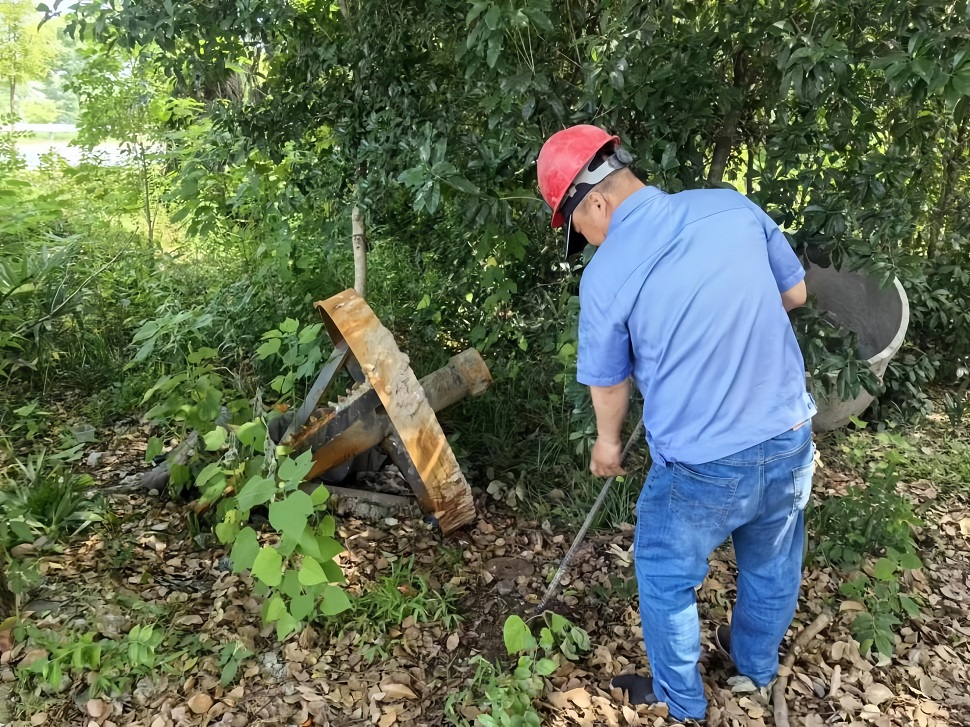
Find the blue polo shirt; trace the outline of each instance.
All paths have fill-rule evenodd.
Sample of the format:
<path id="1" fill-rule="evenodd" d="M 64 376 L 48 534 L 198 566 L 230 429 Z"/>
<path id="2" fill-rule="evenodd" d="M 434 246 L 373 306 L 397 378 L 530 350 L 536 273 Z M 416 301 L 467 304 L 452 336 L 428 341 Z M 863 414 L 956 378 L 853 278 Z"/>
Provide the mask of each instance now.
<path id="1" fill-rule="evenodd" d="M 814 415 L 816 406 L 806 390 L 804 361 L 779 294 L 800 282 L 805 272 L 781 230 L 759 207 L 734 190 L 699 190 L 668 194 L 652 186 L 632 194 L 615 210 L 605 240 L 582 273 L 577 381 L 589 386 L 613 386 L 633 375 L 644 399 L 643 418 L 653 459 L 695 464 L 723 458 L 777 436 Z"/>

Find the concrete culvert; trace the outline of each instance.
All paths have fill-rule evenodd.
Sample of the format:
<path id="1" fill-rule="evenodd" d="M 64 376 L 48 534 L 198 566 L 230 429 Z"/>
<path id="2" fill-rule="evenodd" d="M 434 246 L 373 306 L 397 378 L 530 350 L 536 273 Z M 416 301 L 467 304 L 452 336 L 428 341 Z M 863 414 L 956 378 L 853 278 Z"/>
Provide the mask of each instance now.
<path id="1" fill-rule="evenodd" d="M 860 358 L 865 358 L 872 372 L 881 382 L 891 360 L 901 347 L 908 327 L 909 317 L 908 299 L 900 281 L 894 277 L 892 285 L 882 288 L 874 278 L 858 273 L 837 270 L 833 267 L 811 266 L 807 271 L 805 281 L 809 294 L 815 296 L 817 309 L 825 312 L 830 319 L 854 332 L 858 336 Z M 840 400 L 833 387 L 826 401 L 818 401 L 818 413 L 812 422 L 815 431 L 828 431 L 847 425 L 851 416 L 860 416 L 876 398 L 863 389 L 856 398 L 846 401 Z"/>

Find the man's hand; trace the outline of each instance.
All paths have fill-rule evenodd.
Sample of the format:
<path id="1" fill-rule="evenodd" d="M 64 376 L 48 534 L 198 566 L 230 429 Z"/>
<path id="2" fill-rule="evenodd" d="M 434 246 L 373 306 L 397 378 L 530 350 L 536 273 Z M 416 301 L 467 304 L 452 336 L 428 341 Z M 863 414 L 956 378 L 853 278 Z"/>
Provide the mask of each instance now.
<path id="1" fill-rule="evenodd" d="M 627 474 L 622 466 L 622 445 L 619 440 L 610 440 L 599 437 L 594 443 L 591 454 L 590 470 L 596 477 L 607 477 Z"/>

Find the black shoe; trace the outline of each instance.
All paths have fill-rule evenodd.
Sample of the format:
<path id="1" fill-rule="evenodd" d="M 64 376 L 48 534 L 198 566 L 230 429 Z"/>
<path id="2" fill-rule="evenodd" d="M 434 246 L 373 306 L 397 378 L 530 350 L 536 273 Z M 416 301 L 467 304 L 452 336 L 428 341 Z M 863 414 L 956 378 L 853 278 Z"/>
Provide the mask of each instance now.
<path id="1" fill-rule="evenodd" d="M 652 679 L 635 674 L 626 674 L 614 677 L 610 683 L 610 689 L 621 689 L 627 696 L 628 700 L 631 705 L 638 705 L 643 704 L 648 705 L 660 702 L 652 690 Z"/>
<path id="2" fill-rule="evenodd" d="M 620 689 L 628 696 L 628 700 L 631 705 L 649 705 L 656 704 L 660 701 L 652 690 L 652 679 L 634 674 L 627 674 L 614 677 L 610 683 L 611 689 Z M 696 725 L 703 726 L 707 724 L 705 719 L 689 719 L 679 720 L 671 716 L 667 718 L 666 723 L 674 725 Z"/>
<path id="3" fill-rule="evenodd" d="M 731 654 L 731 629 L 729 625 L 721 625 L 715 626 L 714 633 L 714 642 L 718 651 L 727 662 L 733 664 L 733 660 Z"/>

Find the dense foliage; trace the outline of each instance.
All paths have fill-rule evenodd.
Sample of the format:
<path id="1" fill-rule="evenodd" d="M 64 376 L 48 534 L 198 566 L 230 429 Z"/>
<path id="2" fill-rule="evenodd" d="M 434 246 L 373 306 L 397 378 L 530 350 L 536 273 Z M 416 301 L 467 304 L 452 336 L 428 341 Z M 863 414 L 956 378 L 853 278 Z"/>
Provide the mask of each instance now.
<path id="1" fill-rule="evenodd" d="M 174 97 L 199 101 L 193 117 L 170 126 L 190 129 L 172 141 L 181 153 L 169 198 L 188 229 L 244 244 L 254 235 L 259 271 L 286 285 L 291 274 L 318 264 L 320 244 L 346 235 L 346 212 L 355 203 L 362 205 L 375 246 L 384 240 L 408 250 L 397 262 L 415 266 L 416 284 L 394 289 L 388 307 L 419 308 L 440 341 L 462 340 L 507 351 L 552 341 L 540 322 L 567 291 L 542 205 L 536 200 L 533 161 L 548 133 L 573 122 L 593 122 L 617 131 L 636 155 L 641 172 L 669 191 L 731 182 L 765 206 L 790 233 L 794 248 L 809 261 L 859 268 L 885 282 L 897 274 L 911 293 L 914 324 L 909 346 L 891 370 L 889 402 L 911 411 L 928 380 L 953 381 L 970 347 L 964 275 L 969 217 L 961 201 L 968 185 L 970 57 L 966 52 L 967 4 L 939 1 L 818 4 L 756 0 L 737 3 L 607 2 L 555 5 L 548 2 L 319 3 L 262 1 L 243 5 L 136 2 L 117 7 L 83 3 L 67 24 L 76 34 L 131 49 L 172 80 Z"/>

